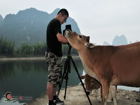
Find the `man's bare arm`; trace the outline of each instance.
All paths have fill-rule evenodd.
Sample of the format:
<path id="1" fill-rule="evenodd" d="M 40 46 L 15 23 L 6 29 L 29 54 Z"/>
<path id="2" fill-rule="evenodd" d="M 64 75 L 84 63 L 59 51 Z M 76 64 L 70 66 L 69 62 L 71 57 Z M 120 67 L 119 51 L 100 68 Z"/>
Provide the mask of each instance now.
<path id="1" fill-rule="evenodd" d="M 57 37 L 58 41 L 62 42 L 63 43 L 68 43 L 68 41 L 61 33 L 57 33 Z"/>

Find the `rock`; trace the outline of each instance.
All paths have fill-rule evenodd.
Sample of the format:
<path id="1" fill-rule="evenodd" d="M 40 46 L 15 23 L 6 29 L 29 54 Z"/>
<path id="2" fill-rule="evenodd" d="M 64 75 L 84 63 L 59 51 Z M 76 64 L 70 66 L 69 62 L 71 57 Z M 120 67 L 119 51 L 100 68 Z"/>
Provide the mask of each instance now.
<path id="1" fill-rule="evenodd" d="M 136 102 L 140 102 L 140 99 L 136 99 Z"/>

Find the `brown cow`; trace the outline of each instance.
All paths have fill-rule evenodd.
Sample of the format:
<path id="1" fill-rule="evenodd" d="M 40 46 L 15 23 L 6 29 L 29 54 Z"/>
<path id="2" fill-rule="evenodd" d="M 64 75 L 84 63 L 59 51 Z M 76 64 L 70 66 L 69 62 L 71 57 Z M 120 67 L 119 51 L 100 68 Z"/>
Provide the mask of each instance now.
<path id="1" fill-rule="evenodd" d="M 96 89 L 96 90 L 100 88 L 101 84 L 95 79 L 87 74 L 83 75 L 82 74 L 81 79 L 82 79 L 86 80 L 84 81 L 86 89 L 86 90 L 88 94 L 89 95 L 92 90 L 95 89 Z"/>
<path id="2" fill-rule="evenodd" d="M 92 77 L 93 77 L 101 83 L 102 99 L 102 100 L 104 104 L 105 105 L 107 104 L 107 100 L 110 86 L 115 86 L 120 85 L 136 87 L 140 87 L 140 44 L 138 43 L 120 46 L 95 46 L 91 48 L 86 47 L 85 45 L 87 45 L 89 38 L 89 37 L 86 38 L 77 34 L 77 33 L 69 31 L 66 31 L 66 36 L 71 46 L 77 50 L 87 73 Z M 117 103 L 114 99 L 114 104 L 117 105 Z"/>
<path id="3" fill-rule="evenodd" d="M 86 91 L 88 95 L 93 91 L 91 90 L 96 90 L 94 91 L 96 95 L 95 94 L 96 98 L 96 100 L 99 94 L 98 93 L 99 91 L 97 90 L 100 90 L 101 86 L 100 82 L 99 82 L 94 78 L 90 76 L 87 74 L 84 75 L 83 76 L 82 74 L 81 79 L 84 79 L 84 83 L 86 88 Z M 112 93 L 113 89 L 112 91 L 112 88 L 110 88 L 110 89 L 111 94 L 110 92 L 109 97 L 108 101 L 111 102 L 113 98 L 117 98 L 112 96 L 114 96 Z M 116 88 L 117 90 L 117 87 Z"/>

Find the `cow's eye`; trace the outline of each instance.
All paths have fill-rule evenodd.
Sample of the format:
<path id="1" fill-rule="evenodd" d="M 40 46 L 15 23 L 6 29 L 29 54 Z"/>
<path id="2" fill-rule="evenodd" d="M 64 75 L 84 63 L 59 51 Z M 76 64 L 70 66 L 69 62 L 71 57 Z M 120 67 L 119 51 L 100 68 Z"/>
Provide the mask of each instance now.
<path id="1" fill-rule="evenodd" d="M 83 38 L 81 37 L 83 36 L 79 35 L 80 38 Z"/>

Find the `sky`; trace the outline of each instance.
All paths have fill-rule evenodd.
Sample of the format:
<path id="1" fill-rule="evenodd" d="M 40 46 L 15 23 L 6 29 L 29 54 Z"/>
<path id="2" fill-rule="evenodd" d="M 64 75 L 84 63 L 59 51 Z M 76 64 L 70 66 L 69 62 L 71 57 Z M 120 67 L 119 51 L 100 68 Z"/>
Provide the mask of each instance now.
<path id="1" fill-rule="evenodd" d="M 68 0 L 18 0 L 0 0 L 0 13 L 4 18 L 8 13 L 16 14 L 19 10 L 23 10 L 32 7 L 49 13 L 53 12 L 56 8 L 65 8 L 68 10 L 71 17 L 74 18 L 78 25 L 82 34 L 87 35 L 91 37 L 91 42 L 94 43 L 99 44 L 103 44 L 104 41 L 111 43 L 113 39 L 116 35 L 125 35 L 128 39 L 128 40 L 132 42 L 139 41 L 140 39 L 140 0 Z"/>

